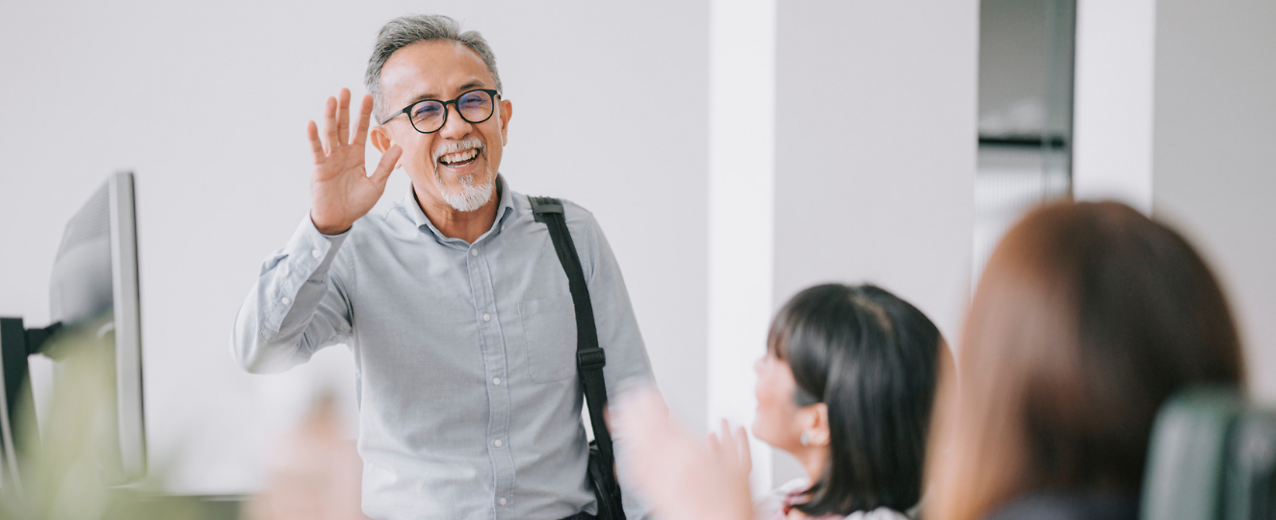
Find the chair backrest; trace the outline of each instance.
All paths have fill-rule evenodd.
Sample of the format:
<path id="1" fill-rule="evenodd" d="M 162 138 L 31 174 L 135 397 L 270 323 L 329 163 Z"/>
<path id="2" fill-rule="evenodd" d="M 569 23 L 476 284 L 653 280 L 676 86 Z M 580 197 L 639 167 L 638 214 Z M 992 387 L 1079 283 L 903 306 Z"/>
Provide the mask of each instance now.
<path id="1" fill-rule="evenodd" d="M 1224 480 L 1224 520 L 1276 520 L 1276 463 L 1276 413 L 1270 410 L 1249 410 L 1240 416 L 1233 427 L 1232 456 Z"/>
<path id="2" fill-rule="evenodd" d="M 1276 467 L 1276 414 L 1250 405 L 1236 388 L 1202 387 L 1180 392 L 1167 401 L 1158 414 L 1151 437 L 1142 493 L 1140 513 L 1141 520 L 1274 520 L 1273 471 Z"/>

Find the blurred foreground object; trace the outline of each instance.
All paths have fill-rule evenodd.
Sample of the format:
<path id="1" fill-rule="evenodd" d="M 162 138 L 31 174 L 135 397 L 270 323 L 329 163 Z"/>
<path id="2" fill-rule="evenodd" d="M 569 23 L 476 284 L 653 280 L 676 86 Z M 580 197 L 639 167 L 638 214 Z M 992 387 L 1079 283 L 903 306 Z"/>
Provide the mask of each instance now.
<path id="1" fill-rule="evenodd" d="M 1237 390 L 1224 387 L 1202 387 L 1181 392 L 1167 402 L 1158 415 L 1152 434 L 1142 496 L 1141 520 L 1269 520 L 1276 517 L 1276 420 L 1276 411 L 1257 409 L 1245 401 Z"/>
<path id="2" fill-rule="evenodd" d="M 653 513 L 663 520 L 745 520 L 753 517 L 752 504 L 748 478 L 751 467 L 747 442 L 741 429 L 735 436 L 724 429 L 720 437 L 714 437 L 707 443 L 698 439 L 686 429 L 670 421 L 668 411 L 658 391 L 647 386 L 621 394 L 612 409 L 611 424 L 631 445 L 626 454 L 634 479 L 642 493 L 653 504 Z"/>
<path id="3" fill-rule="evenodd" d="M 0 488 L 0 520 L 76 520 L 119 519 L 212 520 L 195 499 L 172 497 L 159 501 L 152 500 L 150 489 L 159 489 L 157 477 L 134 488 L 111 488 L 106 484 L 110 479 L 112 457 L 118 457 L 115 405 L 115 355 L 113 349 L 101 348 L 98 322 L 90 321 L 79 327 L 65 329 L 49 340 L 47 348 L 58 352 L 60 376 L 54 382 L 47 419 L 38 431 L 33 421 L 24 422 L 15 434 L 18 440 L 17 461 L 23 470 L 21 486 L 7 480 Z M 35 415 L 28 405 L 18 412 L 27 416 Z"/>
<path id="4" fill-rule="evenodd" d="M 1120 203 L 1057 203 L 1034 210 L 1011 229 L 992 254 L 975 293 L 955 362 L 942 373 L 927 470 L 930 490 L 923 506 L 926 520 L 1012 520 L 1040 518 L 1134 520 L 1139 517 L 1139 492 L 1144 488 L 1151 433 L 1159 410 L 1177 392 L 1204 384 L 1241 391 L 1245 371 L 1240 342 L 1227 300 L 1208 266 L 1190 243 L 1175 231 Z"/>
<path id="5" fill-rule="evenodd" d="M 362 462 L 357 453 L 354 442 L 343 436 L 336 403 L 332 395 L 324 395 L 293 430 L 280 440 L 269 461 L 266 490 L 251 500 L 246 508 L 247 518 L 254 520 L 365 520 L 361 507 L 361 486 Z"/>

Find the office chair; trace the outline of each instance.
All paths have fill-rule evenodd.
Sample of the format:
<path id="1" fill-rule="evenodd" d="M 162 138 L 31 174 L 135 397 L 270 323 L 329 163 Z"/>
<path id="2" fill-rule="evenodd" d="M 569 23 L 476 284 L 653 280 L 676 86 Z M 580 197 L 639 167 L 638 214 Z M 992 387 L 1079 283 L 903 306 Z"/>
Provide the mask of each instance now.
<path id="1" fill-rule="evenodd" d="M 1222 387 L 1199 387 L 1178 393 L 1163 405 L 1153 426 L 1141 500 L 1140 520 L 1276 520 L 1276 479 L 1276 412 L 1259 408 L 1246 401 L 1238 389 Z"/>

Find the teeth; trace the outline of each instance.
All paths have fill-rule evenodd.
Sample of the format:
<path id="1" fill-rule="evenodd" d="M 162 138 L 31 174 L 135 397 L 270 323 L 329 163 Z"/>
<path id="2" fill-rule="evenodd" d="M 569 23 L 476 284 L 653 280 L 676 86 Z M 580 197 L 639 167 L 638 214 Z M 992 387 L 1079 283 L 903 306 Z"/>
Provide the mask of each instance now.
<path id="1" fill-rule="evenodd" d="M 458 162 L 462 162 L 471 159 L 477 155 L 477 149 L 469 149 L 464 151 L 447 154 L 440 157 L 440 161 L 446 164 L 450 164 Z"/>

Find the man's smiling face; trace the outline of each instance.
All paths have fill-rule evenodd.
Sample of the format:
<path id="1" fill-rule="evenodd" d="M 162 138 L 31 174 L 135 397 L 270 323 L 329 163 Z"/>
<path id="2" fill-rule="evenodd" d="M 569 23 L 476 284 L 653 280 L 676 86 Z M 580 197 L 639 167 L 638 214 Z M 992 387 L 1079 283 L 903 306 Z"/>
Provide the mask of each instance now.
<path id="1" fill-rule="evenodd" d="M 398 144 L 404 151 L 399 163 L 411 179 L 417 194 L 422 204 L 447 205 L 458 211 L 473 211 L 489 202 L 500 163 L 512 108 L 508 101 L 496 98 L 492 116 L 481 123 L 470 123 L 460 116 L 454 105 L 448 104 L 446 123 L 437 132 L 423 134 L 414 129 L 407 114 L 398 115 L 373 131 L 373 142 L 383 151 L 391 143 Z M 386 62 L 380 73 L 385 116 L 393 116 L 405 107 L 423 99 L 449 101 L 473 89 L 496 89 L 495 79 L 478 54 L 460 42 L 449 40 L 434 40 L 414 43 L 395 51 Z"/>

